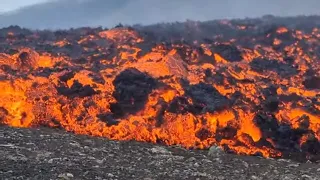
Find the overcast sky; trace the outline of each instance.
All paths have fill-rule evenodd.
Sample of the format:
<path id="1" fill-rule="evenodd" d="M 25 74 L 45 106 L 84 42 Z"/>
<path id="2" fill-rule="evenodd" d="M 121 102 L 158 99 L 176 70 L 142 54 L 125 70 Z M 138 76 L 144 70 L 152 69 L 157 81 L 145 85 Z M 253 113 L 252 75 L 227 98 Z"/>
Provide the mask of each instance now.
<path id="1" fill-rule="evenodd" d="M 0 12 L 5 12 L 14 10 L 18 9 L 22 7 L 36 4 L 41 3 L 46 1 L 48 0 L 0 0 Z"/>
<path id="2" fill-rule="evenodd" d="M 18 25 L 24 27 L 40 29 L 47 28 L 51 29 L 76 27 L 81 26 L 105 26 L 110 27 L 119 23 L 128 24 L 150 24 L 160 22 L 165 22 L 184 21 L 187 19 L 204 21 L 208 20 L 228 18 L 234 18 L 257 17 L 269 14 L 280 16 L 311 15 L 315 14 L 320 15 L 320 0 L 0 0 L 0 14 L 2 11 L 2 16 L 0 16 L 0 27 L 6 27 L 10 25 Z"/>

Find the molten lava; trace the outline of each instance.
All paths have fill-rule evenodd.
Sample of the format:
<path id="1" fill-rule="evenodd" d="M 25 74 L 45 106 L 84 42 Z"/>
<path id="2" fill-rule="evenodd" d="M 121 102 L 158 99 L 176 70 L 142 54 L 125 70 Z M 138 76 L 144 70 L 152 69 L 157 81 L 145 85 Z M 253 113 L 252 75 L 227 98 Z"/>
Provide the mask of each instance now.
<path id="1" fill-rule="evenodd" d="M 109 30 L 95 29 L 82 29 L 65 31 L 28 33 L 22 38 L 20 33 L 10 32 L 1 38 L 0 71 L 0 123 L 16 127 L 32 127 L 45 126 L 62 128 L 73 133 L 104 137 L 117 140 L 133 140 L 203 149 L 215 145 L 221 146 L 227 151 L 240 154 L 259 155 L 266 157 L 278 157 L 298 152 L 307 156 L 320 154 L 320 59 L 320 32 L 315 26 L 311 31 L 283 26 L 272 27 L 268 30 L 261 31 L 261 24 L 239 23 L 223 21 L 215 23 L 216 27 L 225 29 L 225 34 L 215 34 L 204 40 L 198 38 L 191 40 L 178 40 L 168 34 L 165 41 L 156 39 L 152 33 L 145 33 L 143 29 L 136 29 L 120 27 Z M 201 22 L 197 27 L 197 32 L 204 31 Z M 234 32 L 238 32 L 235 38 Z"/>

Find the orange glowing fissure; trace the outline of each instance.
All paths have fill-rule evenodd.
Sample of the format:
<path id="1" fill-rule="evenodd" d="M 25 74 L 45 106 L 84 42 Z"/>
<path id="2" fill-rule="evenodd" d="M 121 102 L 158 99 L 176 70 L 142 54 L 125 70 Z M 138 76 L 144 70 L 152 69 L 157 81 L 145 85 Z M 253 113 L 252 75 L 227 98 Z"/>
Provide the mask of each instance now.
<path id="1" fill-rule="evenodd" d="M 286 64 L 282 58 L 282 51 L 278 49 L 273 49 L 265 45 L 258 46 L 254 49 L 247 49 L 237 46 L 241 53 L 241 59 L 237 61 L 215 49 L 212 44 L 201 44 L 202 54 L 188 45 L 170 49 L 158 45 L 141 55 L 142 49 L 137 45 L 146 42 L 137 32 L 122 27 L 83 37 L 78 41 L 69 42 L 68 38 L 50 43 L 57 48 L 62 48 L 71 43 L 85 44 L 100 39 L 118 45 L 113 47 L 116 55 L 112 57 L 98 57 L 107 48 L 99 47 L 91 47 L 101 52 L 93 56 L 87 55 L 85 63 L 78 63 L 66 54 L 55 55 L 48 52 L 38 52 L 27 48 L 21 47 L 17 53 L 12 55 L 4 53 L 0 54 L 0 63 L 2 67 L 8 67 L 16 73 L 9 72 L 6 68 L 1 68 L 0 95 L 0 123 L 15 127 L 36 127 L 40 126 L 61 127 L 65 130 L 79 134 L 85 134 L 104 137 L 116 140 L 133 140 L 172 145 L 180 145 L 187 148 L 208 148 L 213 145 L 226 146 L 235 153 L 252 155 L 259 153 L 266 157 L 277 157 L 283 154 L 277 149 L 273 138 L 266 137 L 256 119 L 260 111 L 254 107 L 267 101 L 262 92 L 271 84 L 278 86 L 274 91 L 280 96 L 288 96 L 295 94 L 300 97 L 300 108 L 298 102 L 280 101 L 278 109 L 269 113 L 274 115 L 278 123 L 286 123 L 293 129 L 297 129 L 301 126 L 299 118 L 307 116 L 309 124 L 308 129 L 320 141 L 320 116 L 307 110 L 303 107 L 311 97 L 319 96 L 319 89 L 308 89 L 303 85 L 303 76 L 308 69 L 316 69 L 320 67 L 316 60 L 309 56 L 308 62 L 309 66 L 290 76 L 283 78 L 281 72 L 265 69 L 257 70 L 260 64 L 266 62 L 255 59 L 276 59 L 273 63 Z M 143 106 L 133 113 L 127 113 L 125 107 L 134 108 L 138 107 L 136 96 L 132 94 L 132 100 L 125 105 L 121 104 L 119 99 L 123 98 L 122 89 L 118 98 L 113 94 L 120 87 L 125 86 L 125 80 L 120 80 L 116 88 L 115 81 L 116 77 L 124 71 L 131 68 L 146 74 L 162 84 L 150 90 Z M 215 89 L 222 99 L 233 100 L 232 104 L 213 110 L 208 109 L 219 106 L 222 100 L 208 100 L 215 94 L 207 95 L 205 90 L 190 91 L 197 88 L 199 83 L 206 81 L 209 89 Z M 307 53 L 295 46 L 286 45 L 286 53 L 292 52 L 293 63 L 301 67 L 306 60 L 299 58 Z M 300 30 L 296 35 L 285 27 L 281 27 L 273 33 L 278 34 L 292 33 L 292 36 L 301 35 Z M 269 46 L 280 46 L 284 41 L 274 37 Z M 196 113 L 188 107 L 195 107 L 196 102 L 203 109 Z M 309 135 L 303 135 L 300 140 L 300 145 L 307 141 Z M 189 82 L 188 89 L 181 83 L 181 78 Z M 237 26 L 240 32 L 247 30 L 246 26 Z M 145 82 L 139 82 L 136 88 L 147 86 Z M 100 63 L 102 68 L 94 68 L 94 61 Z M 120 110 L 124 113 L 118 117 L 112 115 Z M 236 93 L 240 94 L 246 99 L 234 98 Z M 318 36 L 319 32 L 314 30 L 310 36 Z M 89 88 L 96 93 L 85 94 Z M 316 42 L 313 38 L 311 42 L 320 45 L 319 38 Z M 220 85 L 216 76 L 229 77 L 220 79 Z M 237 41 L 233 40 L 230 44 L 220 47 L 227 47 Z M 91 49 L 84 47 L 83 54 Z M 319 106 L 314 106 L 315 110 L 320 110 Z M 49 69 L 50 73 L 46 74 L 45 69 Z M 208 96 L 202 100 L 200 96 Z M 262 140 L 267 143 L 261 145 Z M 14 37 L 14 32 L 9 34 Z M 176 106 L 175 110 L 169 109 Z M 224 22 L 226 26 L 231 24 Z M 294 41 L 302 41 L 298 38 Z M 180 49 L 184 49 L 182 54 Z M 138 73 L 133 71 L 133 75 Z M 129 92 L 134 94 L 139 92 Z"/>

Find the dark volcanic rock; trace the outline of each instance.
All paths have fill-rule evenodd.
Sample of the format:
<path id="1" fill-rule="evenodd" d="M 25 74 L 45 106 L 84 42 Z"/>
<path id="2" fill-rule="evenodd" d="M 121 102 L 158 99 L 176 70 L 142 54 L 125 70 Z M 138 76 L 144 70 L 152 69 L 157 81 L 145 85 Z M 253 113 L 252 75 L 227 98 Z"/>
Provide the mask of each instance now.
<path id="1" fill-rule="evenodd" d="M 73 71 L 69 71 L 71 72 L 68 72 L 58 78 L 62 81 L 65 82 L 66 82 L 71 79 L 75 76 L 75 72 Z"/>
<path id="2" fill-rule="evenodd" d="M 21 52 L 18 57 L 17 60 L 17 61 L 19 64 L 21 68 L 32 68 L 33 65 L 35 60 L 31 53 L 29 52 Z"/>
<path id="3" fill-rule="evenodd" d="M 277 111 L 280 103 L 279 99 L 276 97 L 270 96 L 272 97 L 268 97 L 264 102 L 264 106 L 266 110 L 270 112 L 274 112 Z"/>
<path id="4" fill-rule="evenodd" d="M 314 135 L 310 133 L 308 136 L 308 139 L 302 144 L 301 148 L 304 152 L 308 152 L 309 153 L 309 157 L 313 159 L 310 160 L 316 159 L 320 159 L 320 153 L 318 151 L 320 148 L 320 143 Z"/>
<path id="5" fill-rule="evenodd" d="M 292 93 L 288 95 L 279 95 L 279 100 L 285 102 L 297 102 L 304 99 L 303 98 L 303 97 L 300 96 L 295 93 Z"/>
<path id="6" fill-rule="evenodd" d="M 184 114 L 190 111 L 190 107 L 189 107 L 190 105 L 187 98 L 185 97 L 175 97 L 171 102 L 169 105 L 168 110 L 168 112 L 180 114 Z"/>
<path id="7" fill-rule="evenodd" d="M 299 140 L 305 132 L 293 129 L 288 125 L 286 124 L 279 124 L 277 120 L 274 116 L 274 115 L 267 113 L 263 113 L 261 112 L 256 115 L 254 120 L 255 122 L 261 130 L 261 132 L 265 135 L 262 137 L 273 139 L 277 149 L 281 150 L 287 153 L 295 153 L 299 151 Z"/>
<path id="8" fill-rule="evenodd" d="M 320 89 L 320 77 L 313 76 L 311 77 L 306 78 L 303 82 L 303 85 L 306 87 L 304 88 L 311 89 Z"/>
<path id="9" fill-rule="evenodd" d="M 197 113 L 210 112 L 212 112 L 220 110 L 230 105 L 229 99 L 220 94 L 212 85 L 203 83 L 199 83 L 199 84 L 188 86 L 185 89 L 187 97 L 188 95 L 193 101 L 193 107 L 197 109 L 198 109 Z"/>
<path id="10" fill-rule="evenodd" d="M 107 123 L 108 127 L 109 126 L 117 125 L 119 122 L 119 121 L 115 119 L 112 115 L 113 114 L 104 113 L 102 114 L 98 114 L 97 117 L 101 120 Z"/>
<path id="11" fill-rule="evenodd" d="M 289 125 L 284 123 L 279 123 L 275 116 L 273 114 L 265 112 L 260 112 L 255 116 L 254 121 L 258 126 L 260 128 L 264 138 L 272 139 L 275 144 L 275 148 L 283 152 L 283 157 L 293 158 L 293 159 L 301 161 L 305 161 L 305 159 L 316 162 L 320 160 L 320 156 L 318 152 L 320 148 L 320 143 L 314 136 L 310 130 L 308 129 L 310 124 L 308 116 L 303 116 L 296 120 L 299 124 L 299 128 L 293 128 Z M 306 136 L 306 137 L 310 137 L 304 142 L 300 148 L 301 138 Z"/>
<path id="12" fill-rule="evenodd" d="M 282 62 L 276 60 L 272 60 L 256 58 L 251 62 L 250 63 L 251 69 L 258 72 L 271 71 L 275 72 L 281 76 L 285 77 L 287 76 L 294 75 L 298 72 L 297 69 L 289 65 Z"/>
<path id="13" fill-rule="evenodd" d="M 33 72 L 31 73 L 35 76 L 44 77 L 48 78 L 51 74 L 51 73 L 55 72 L 50 68 L 46 67 L 44 68 L 40 68 L 36 69 L 39 71 Z"/>
<path id="14" fill-rule="evenodd" d="M 125 115 L 135 113 L 143 108 L 148 98 L 148 96 L 154 88 L 156 88 L 157 83 L 156 80 L 147 74 L 143 73 L 138 70 L 134 68 L 130 68 L 125 70 L 118 75 L 113 82 L 114 87 L 115 85 L 115 90 L 113 93 L 113 95 L 117 101 L 117 103 L 111 104 L 111 110 L 116 117 L 121 117 Z"/>
<path id="15" fill-rule="evenodd" d="M 63 86 L 57 87 L 57 90 L 59 94 L 66 96 L 69 98 L 78 97 L 84 97 L 91 96 L 98 93 L 98 92 L 95 91 L 91 86 L 87 85 L 84 86 L 76 80 L 74 80 L 73 84 L 70 88 Z"/>
<path id="16" fill-rule="evenodd" d="M 226 60 L 232 62 L 238 62 L 242 60 L 242 56 L 241 53 L 236 46 L 231 45 L 219 44 L 213 48 L 213 52 L 215 52 L 217 53 Z"/>

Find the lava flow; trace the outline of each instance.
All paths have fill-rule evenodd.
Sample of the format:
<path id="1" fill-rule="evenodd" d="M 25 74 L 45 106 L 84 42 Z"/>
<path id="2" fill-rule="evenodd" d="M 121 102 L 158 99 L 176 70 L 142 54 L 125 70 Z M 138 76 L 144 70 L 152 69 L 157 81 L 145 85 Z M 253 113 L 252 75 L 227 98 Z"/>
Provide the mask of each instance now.
<path id="1" fill-rule="evenodd" d="M 214 145 L 220 146 L 226 151 L 239 154 L 256 155 L 267 157 L 286 157 L 299 154 L 310 160 L 320 159 L 320 32 L 320 17 L 275 18 L 267 16 L 259 19 L 230 20 L 203 22 L 193 22 L 127 27 L 119 26 L 110 30 L 99 28 L 82 28 L 63 31 L 32 31 L 13 26 L 0 30 L 0 124 L 16 127 L 35 127 L 44 126 L 64 129 L 73 133 L 104 137 L 116 140 L 133 140 L 170 145 L 178 145 L 188 148 L 204 149 Z"/>

